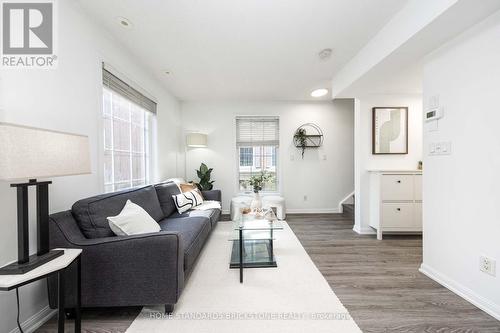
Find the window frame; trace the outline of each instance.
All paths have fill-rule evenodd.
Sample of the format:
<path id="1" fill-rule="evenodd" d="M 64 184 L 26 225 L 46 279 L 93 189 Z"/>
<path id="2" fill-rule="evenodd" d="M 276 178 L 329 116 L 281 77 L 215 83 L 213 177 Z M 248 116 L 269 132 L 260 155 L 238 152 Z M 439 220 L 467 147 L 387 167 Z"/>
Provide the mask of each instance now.
<path id="1" fill-rule="evenodd" d="M 109 193 L 130 188 L 142 186 L 149 184 L 153 177 L 153 166 L 155 159 L 153 146 L 156 122 L 156 114 L 139 105 L 125 96 L 102 84 L 99 116 L 100 122 L 100 163 L 99 168 L 102 172 L 101 183 L 101 188 L 103 193 Z M 124 121 L 129 124 L 130 144 L 129 150 L 122 152 L 127 153 L 130 159 L 130 179 L 121 181 L 115 181 L 114 177 L 115 169 L 113 162 L 111 168 L 111 182 L 106 182 L 106 173 L 105 169 L 106 157 L 106 152 L 110 152 L 113 161 L 114 159 L 113 153 L 120 152 L 120 150 L 114 149 L 113 144 L 110 150 L 106 147 L 105 124 L 106 119 L 111 120 L 111 140 L 113 140 L 113 112 L 109 115 L 105 115 L 104 110 L 105 104 L 104 97 L 106 89 L 111 95 L 118 95 L 129 103 L 137 108 L 142 110 L 144 119 L 143 133 L 144 133 L 144 152 L 134 152 L 144 155 L 144 178 L 133 179 L 133 158 L 134 154 L 132 140 L 133 124 L 139 125 L 132 120 L 132 110 L 129 110 L 129 119 Z M 129 183 L 129 186 L 116 189 L 116 185 Z M 135 184 L 140 180 L 142 184 Z"/>
<path id="2" fill-rule="evenodd" d="M 272 147 L 276 150 L 275 157 L 275 165 L 273 165 L 276 171 L 275 170 L 277 184 L 276 186 L 276 190 L 270 191 L 260 191 L 261 194 L 280 194 L 282 191 L 282 182 L 281 161 L 280 147 L 281 145 L 281 133 L 279 130 L 281 122 L 279 116 L 269 115 L 243 115 L 245 116 L 239 115 L 233 118 L 233 124 L 235 148 L 235 164 L 236 168 L 235 173 L 235 193 L 238 195 L 246 195 L 254 193 L 251 189 L 245 191 L 240 188 L 240 158 L 239 151 L 237 127 L 237 123 L 238 119 L 250 118 L 261 119 L 270 119 L 268 118 L 276 119 L 278 123 L 278 136 L 279 138 L 278 145 L 270 145 L 254 146 L 254 164 L 255 162 L 255 147 Z"/>

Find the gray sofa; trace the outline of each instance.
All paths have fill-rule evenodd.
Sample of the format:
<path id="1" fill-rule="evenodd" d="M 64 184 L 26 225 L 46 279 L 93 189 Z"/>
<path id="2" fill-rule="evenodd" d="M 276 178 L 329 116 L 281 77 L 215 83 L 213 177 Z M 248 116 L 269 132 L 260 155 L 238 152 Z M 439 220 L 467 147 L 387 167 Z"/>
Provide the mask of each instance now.
<path id="1" fill-rule="evenodd" d="M 176 184 L 169 182 L 105 194 L 81 200 L 75 203 L 71 210 L 50 215 L 50 248 L 83 248 L 81 277 L 82 287 L 82 307 L 165 305 L 167 311 L 171 311 L 179 298 L 186 280 L 211 232 L 215 228 L 221 213 L 219 209 L 214 209 L 202 211 L 194 210 L 179 215 L 171 195 L 180 193 Z M 121 237 L 115 236 L 109 227 L 107 217 L 119 214 L 128 199 L 144 208 L 159 224 L 162 232 Z M 75 293 L 76 281 L 73 274 L 76 274 L 76 267 L 71 267 L 67 274 L 73 275 L 65 278 L 65 306 L 72 309 L 76 301 Z M 57 308 L 57 278 L 53 277 L 48 281 L 50 307 Z M 202 192 L 206 200 L 221 200 L 221 192 L 217 190 Z"/>

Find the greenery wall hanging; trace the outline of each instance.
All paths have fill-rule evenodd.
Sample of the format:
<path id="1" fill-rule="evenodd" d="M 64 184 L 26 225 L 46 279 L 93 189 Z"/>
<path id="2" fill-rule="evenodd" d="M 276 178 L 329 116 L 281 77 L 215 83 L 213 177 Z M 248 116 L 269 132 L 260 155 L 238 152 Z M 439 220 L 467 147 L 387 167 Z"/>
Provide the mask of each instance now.
<path id="1" fill-rule="evenodd" d="M 304 158 L 304 153 L 307 148 L 317 148 L 321 146 L 323 142 L 323 133 L 320 127 L 313 123 L 307 123 L 302 125 L 295 131 L 293 139 L 295 147 L 301 149 L 302 158 Z"/>

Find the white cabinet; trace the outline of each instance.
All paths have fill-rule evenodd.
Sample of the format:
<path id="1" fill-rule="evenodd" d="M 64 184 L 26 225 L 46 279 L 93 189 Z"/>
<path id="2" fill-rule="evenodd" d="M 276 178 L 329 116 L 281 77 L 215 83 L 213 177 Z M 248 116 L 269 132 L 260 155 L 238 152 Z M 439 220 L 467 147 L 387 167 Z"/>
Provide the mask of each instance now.
<path id="1" fill-rule="evenodd" d="M 382 239 L 382 233 L 411 233 L 422 232 L 422 176 L 420 171 L 371 171 L 370 190 L 370 226 L 377 230 L 377 238 Z"/>
<path id="2" fill-rule="evenodd" d="M 381 179 L 381 193 L 383 201 L 408 201 L 413 200 L 414 196 L 414 180 L 412 175 L 391 175 L 384 175 Z"/>

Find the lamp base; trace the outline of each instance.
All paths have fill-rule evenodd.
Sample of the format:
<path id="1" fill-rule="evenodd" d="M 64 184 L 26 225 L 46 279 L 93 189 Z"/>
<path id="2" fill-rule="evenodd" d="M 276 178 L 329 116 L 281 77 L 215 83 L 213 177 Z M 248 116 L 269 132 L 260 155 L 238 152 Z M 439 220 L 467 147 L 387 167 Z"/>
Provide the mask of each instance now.
<path id="1" fill-rule="evenodd" d="M 36 254 L 29 256 L 29 261 L 21 264 L 17 262 L 15 262 L 0 268 L 0 275 L 19 275 L 24 274 L 52 260 L 64 254 L 64 250 L 52 250 L 42 255 L 38 255 Z"/>

